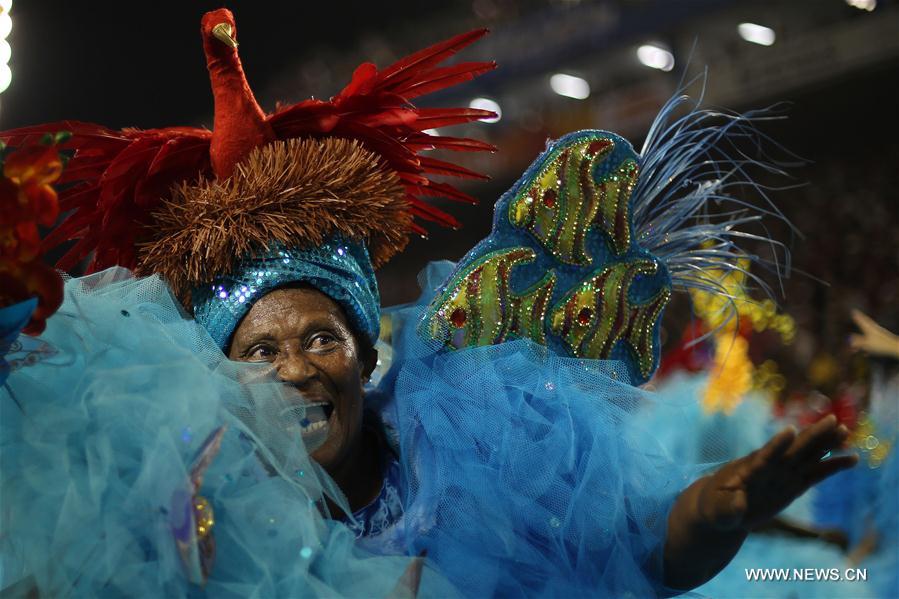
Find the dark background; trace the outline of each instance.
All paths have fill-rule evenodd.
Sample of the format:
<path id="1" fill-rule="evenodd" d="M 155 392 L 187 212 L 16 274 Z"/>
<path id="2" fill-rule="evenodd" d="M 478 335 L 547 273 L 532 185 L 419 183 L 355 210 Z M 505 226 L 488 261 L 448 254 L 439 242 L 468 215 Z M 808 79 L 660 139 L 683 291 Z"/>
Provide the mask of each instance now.
<path id="1" fill-rule="evenodd" d="M 857 306 L 893 331 L 899 331 L 899 124 L 896 113 L 899 102 L 899 5 L 880 0 L 873 12 L 857 9 L 840 0 L 762 2 L 714 0 L 577 1 L 339 2 L 78 2 L 15 0 L 12 7 L 12 85 L 0 95 L 0 129 L 61 119 L 93 121 L 115 128 L 211 124 L 211 97 L 199 35 L 201 13 L 225 4 L 236 13 L 241 59 L 259 101 L 269 111 L 277 100 L 296 101 L 312 95 L 326 98 L 341 88 L 357 63 L 370 58 L 381 66 L 411 51 L 472 27 L 489 26 L 494 34 L 464 54 L 465 60 L 496 58 L 501 68 L 479 81 L 427 100 L 432 105 L 465 104 L 478 94 L 498 99 L 505 112 L 502 121 L 461 131 L 500 146 L 498 155 L 475 158 L 467 164 L 494 176 L 491 182 L 465 188 L 481 199 L 480 207 L 450 206 L 466 226 L 461 232 L 434 231 L 427 241 L 414 239 L 409 250 L 379 273 L 384 304 L 411 301 L 416 295 L 415 275 L 430 259 L 457 259 L 489 230 L 492 203 L 509 187 L 550 138 L 578 128 L 597 127 L 621 132 L 639 146 L 653 116 L 684 75 L 709 67 L 707 100 L 739 111 L 789 101 L 789 119 L 769 123 L 764 131 L 808 162 L 790 170 L 798 187 L 775 194 L 776 202 L 805 238 L 792 240 L 794 273 L 777 299 L 798 324 L 799 335 L 788 351 L 774 352 L 795 389 L 814 384 L 829 392 L 840 383 L 864 375 L 864 367 L 848 354 L 849 310 Z M 592 84 L 592 96 L 583 102 L 553 95 L 545 82 L 556 70 L 580 74 Z M 633 49 L 651 39 L 669 45 L 678 62 L 672 72 L 654 71 L 636 63 Z M 777 31 L 777 41 L 770 48 L 748 44 L 736 35 L 736 22 L 762 23 Z M 809 382 L 809 368 L 824 361 L 830 363 L 827 380 Z M 783 236 L 790 231 L 771 224 Z"/>

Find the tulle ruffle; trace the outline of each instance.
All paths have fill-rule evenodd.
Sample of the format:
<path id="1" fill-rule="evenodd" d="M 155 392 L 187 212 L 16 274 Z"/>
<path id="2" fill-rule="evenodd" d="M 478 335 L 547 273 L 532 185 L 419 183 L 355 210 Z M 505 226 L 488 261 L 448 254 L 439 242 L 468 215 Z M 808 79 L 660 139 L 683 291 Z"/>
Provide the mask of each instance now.
<path id="1" fill-rule="evenodd" d="M 201 327 L 185 317 L 159 278 L 133 279 L 126 271 L 114 270 L 67 282 L 65 302 L 40 339 L 55 348 L 56 354 L 13 372 L 0 394 L 0 472 L 2 476 L 2 535 L 0 539 L 0 588 L 36 589 L 40 596 L 323 596 L 388 596 L 411 560 L 400 557 L 373 557 L 356 546 L 354 536 L 343 524 L 322 518 L 319 507 L 324 494 L 341 501 L 331 482 L 309 460 L 305 446 L 284 422 L 285 391 L 259 368 L 229 362 Z M 189 471 L 195 452 L 211 431 L 227 425 L 220 452 L 206 473 L 201 492 L 214 508 L 216 557 L 206 586 L 190 585 L 173 536 L 179 497 L 189 496 Z M 452 591 L 426 568 L 421 596 L 444 596 Z"/>
<path id="2" fill-rule="evenodd" d="M 527 340 L 452 352 L 438 352 L 415 331 L 428 295 L 418 303 L 389 311 L 393 321 L 393 368 L 384 378 L 376 398 L 403 456 L 405 517 L 388 535 L 368 541 L 383 548 L 402 547 L 409 553 L 427 552 L 430 562 L 466 596 L 654 596 L 665 591 L 662 586 L 662 556 L 668 513 L 674 498 L 689 482 L 689 472 L 672 463 L 633 417 L 638 406 L 653 399 L 626 382 L 626 370 L 620 363 L 562 358 Z M 422 275 L 423 289 L 434 289 L 446 270 L 436 265 Z"/>

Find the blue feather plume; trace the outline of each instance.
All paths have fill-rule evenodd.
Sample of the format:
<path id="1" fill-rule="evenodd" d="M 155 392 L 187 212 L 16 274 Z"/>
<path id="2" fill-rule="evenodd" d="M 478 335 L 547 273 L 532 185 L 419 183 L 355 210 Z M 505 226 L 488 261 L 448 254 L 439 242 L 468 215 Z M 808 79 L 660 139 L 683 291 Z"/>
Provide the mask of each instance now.
<path id="1" fill-rule="evenodd" d="M 632 215 L 636 237 L 641 245 L 662 260 L 668 267 L 674 287 L 682 290 L 695 289 L 729 297 L 721 278 L 738 270 L 773 298 L 773 290 L 767 282 L 744 266 L 746 260 L 773 272 L 779 284 L 791 271 L 789 247 L 769 234 L 764 219 L 772 218 L 785 222 L 795 234 L 796 230 L 767 194 L 776 189 L 754 180 L 760 174 L 786 175 L 784 167 L 802 163 L 797 157 L 791 164 L 772 158 L 771 151 L 785 150 L 756 127 L 758 122 L 781 118 L 780 105 L 741 114 L 701 107 L 702 94 L 694 101 L 685 92 L 689 84 L 680 89 L 662 108 L 649 130 L 641 154 L 641 173 L 633 194 Z M 763 242 L 771 248 L 772 258 L 766 258 L 745 249 L 746 243 Z M 731 301 L 731 316 L 737 312 Z"/>

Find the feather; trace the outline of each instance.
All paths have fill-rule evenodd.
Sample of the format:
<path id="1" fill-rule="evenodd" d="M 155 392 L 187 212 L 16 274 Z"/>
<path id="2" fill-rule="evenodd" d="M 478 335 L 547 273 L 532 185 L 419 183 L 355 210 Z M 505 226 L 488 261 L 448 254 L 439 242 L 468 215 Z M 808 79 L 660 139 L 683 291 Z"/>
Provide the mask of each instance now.
<path id="1" fill-rule="evenodd" d="M 438 69 L 434 69 L 413 82 L 400 87 L 396 92 L 408 100 L 474 79 L 476 77 L 496 68 L 496 62 L 475 62 L 466 63 Z"/>
<path id="2" fill-rule="evenodd" d="M 176 137 L 167 141 L 155 156 L 147 171 L 149 176 L 158 175 L 168 170 L 181 168 L 185 164 L 195 165 L 208 159 L 210 133 L 205 137 L 190 137 L 186 136 Z"/>
<path id="3" fill-rule="evenodd" d="M 758 264 L 774 272 L 779 281 L 790 272 L 790 254 L 786 246 L 764 233 L 756 234 L 745 231 L 745 226 L 761 226 L 763 217 L 771 216 L 793 227 L 767 196 L 768 187 L 756 181 L 751 170 L 782 175 L 784 162 L 772 159 L 763 145 L 784 150 L 756 129 L 756 122 L 777 117 L 773 109 L 736 114 L 699 108 L 702 98 L 694 102 L 681 91 L 666 103 L 650 128 L 640 158 L 640 176 L 633 193 L 632 213 L 635 233 L 640 244 L 665 262 L 676 288 L 701 290 L 720 295 L 727 293 L 721 278 L 732 272 L 741 272 L 770 296 L 774 293 L 764 280 L 749 270 L 747 264 Z M 745 250 L 743 246 L 748 240 L 764 242 L 772 248 L 773 260 L 767 260 Z M 758 156 L 748 156 L 742 148 L 747 142 L 753 144 Z M 686 106 L 690 110 L 676 119 L 674 114 Z"/>
<path id="4" fill-rule="evenodd" d="M 396 85 L 400 82 L 407 81 L 423 70 L 440 63 L 452 56 L 462 49 L 485 36 L 490 31 L 486 29 L 480 29 L 460 34 L 442 42 L 433 45 L 397 61 L 381 73 L 381 81 L 386 85 Z"/>
<path id="5" fill-rule="evenodd" d="M 440 182 L 426 181 L 428 185 L 416 186 L 414 190 L 414 195 L 422 197 L 442 197 L 451 200 L 475 205 L 478 204 L 478 200 L 470 195 L 460 191 L 450 184 Z"/>
<path id="6" fill-rule="evenodd" d="M 445 227 L 454 228 L 458 228 L 460 224 L 457 219 L 445 212 L 420 200 L 416 196 L 409 195 L 407 198 L 411 205 L 413 214 L 425 220 L 439 224 Z"/>
<path id="7" fill-rule="evenodd" d="M 453 125 L 457 125 L 479 120 L 494 118 L 497 116 L 494 112 L 482 109 L 468 108 L 431 108 L 431 109 L 418 109 L 418 118 L 415 124 L 415 130 L 422 131 L 428 129 L 435 129 Z"/>
<path id="8" fill-rule="evenodd" d="M 436 149 L 467 152 L 478 151 L 494 152 L 498 150 L 494 145 L 474 139 L 443 136 L 438 136 L 421 133 L 415 133 L 408 136 L 406 141 L 406 145 L 411 148 L 418 151 Z"/>

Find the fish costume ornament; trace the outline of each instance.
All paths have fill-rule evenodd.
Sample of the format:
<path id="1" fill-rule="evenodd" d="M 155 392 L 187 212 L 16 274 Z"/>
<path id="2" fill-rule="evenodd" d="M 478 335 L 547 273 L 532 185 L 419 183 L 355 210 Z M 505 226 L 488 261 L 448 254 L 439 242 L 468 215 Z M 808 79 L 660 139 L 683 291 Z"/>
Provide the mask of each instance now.
<path id="1" fill-rule="evenodd" d="M 74 241 L 57 266 L 67 269 L 90 257 L 87 276 L 67 281 L 64 301 L 39 340 L 54 350 L 12 371 L 0 397 L 3 508 L 0 544 L 0 589 L 44 595 L 247 596 L 647 596 L 670 593 L 661 583 L 667 513 L 693 474 L 663 458 L 650 434 L 631 425 L 633 409 L 651 399 L 636 387 L 658 367 L 659 319 L 674 288 L 722 289 L 704 269 L 739 270 L 741 228 L 773 208 L 739 213 L 710 211 L 709 202 L 734 202 L 733 187 L 763 191 L 743 175 L 751 158 L 726 154 L 730 138 L 752 134 L 752 118 L 698 110 L 673 119 L 687 98 L 677 97 L 663 108 L 639 155 L 617 134 L 581 131 L 553 142 L 497 205 L 492 233 L 451 270 L 436 264 L 423 274 L 421 301 L 389 310 L 393 363 L 364 401 L 383 433 L 384 485 L 375 501 L 355 513 L 332 478 L 309 455 L 321 442 L 322 408 L 296 401 L 296 390 L 273 379 L 269 366 L 229 361 L 225 355 L 235 329 L 257 299 L 285 285 L 310 284 L 340 305 L 361 341 L 377 344 L 382 316 L 374 270 L 404 248 L 410 235 L 425 233 L 421 220 L 455 228 L 455 218 L 424 201 L 427 196 L 472 203 L 473 198 L 432 176 L 483 177 L 464 168 L 422 154 L 424 150 L 492 151 L 490 144 L 426 132 L 490 117 L 493 113 L 469 108 L 416 108 L 410 100 L 489 72 L 493 62 L 442 63 L 486 32 L 465 33 L 399 60 L 383 70 L 364 63 L 343 90 L 329 101 L 309 100 L 266 113 L 256 103 L 237 56 L 237 26 L 229 10 L 206 13 L 201 30 L 215 103 L 214 130 L 185 127 L 116 131 L 94 124 L 66 121 L 2 132 L 0 138 L 13 148 L 28 145 L 48 132 L 71 131 L 59 147 L 74 152 L 61 176 L 60 209 L 66 215 L 43 242 L 44 249 Z M 329 500 L 349 516 L 329 518 Z"/>
<path id="2" fill-rule="evenodd" d="M 647 382 L 659 365 L 659 322 L 673 288 L 707 290 L 726 297 L 725 277 L 730 272 L 746 273 L 749 261 L 734 241 L 743 234 L 735 226 L 759 219 L 760 214 L 717 217 L 707 212 L 709 199 L 737 202 L 728 196 L 728 188 L 742 184 L 762 191 L 750 181 L 733 181 L 738 161 L 714 154 L 715 138 L 747 132 L 752 119 L 730 117 L 723 125 L 706 127 L 702 124 L 714 114 L 697 110 L 665 129 L 665 121 L 687 98 L 673 98 L 658 117 L 641 157 L 626 140 L 610 132 L 590 130 L 573 133 L 551 143 L 517 183 L 496 203 L 492 232 L 462 259 L 429 309 L 424 328 L 427 334 L 450 349 L 486 345 L 524 338 L 570 357 L 622 361 L 633 385 Z M 702 158 L 707 171 L 697 169 Z"/>

